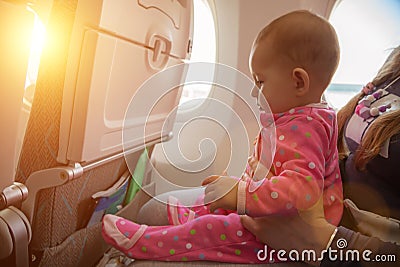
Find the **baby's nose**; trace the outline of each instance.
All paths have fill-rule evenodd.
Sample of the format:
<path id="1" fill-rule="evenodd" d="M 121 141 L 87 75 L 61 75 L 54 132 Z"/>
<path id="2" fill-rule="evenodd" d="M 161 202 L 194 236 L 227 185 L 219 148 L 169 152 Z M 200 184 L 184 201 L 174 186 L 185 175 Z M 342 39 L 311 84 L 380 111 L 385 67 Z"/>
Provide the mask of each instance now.
<path id="1" fill-rule="evenodd" d="M 258 97 L 259 89 L 257 86 L 254 86 L 251 92 L 251 96 L 257 98 Z"/>

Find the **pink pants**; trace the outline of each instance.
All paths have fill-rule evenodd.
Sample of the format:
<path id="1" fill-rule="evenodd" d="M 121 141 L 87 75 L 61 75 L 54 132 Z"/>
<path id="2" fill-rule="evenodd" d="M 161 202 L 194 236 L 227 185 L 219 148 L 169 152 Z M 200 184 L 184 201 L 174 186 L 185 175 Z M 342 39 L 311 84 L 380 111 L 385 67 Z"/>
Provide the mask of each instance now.
<path id="1" fill-rule="evenodd" d="M 103 229 L 102 233 L 105 241 L 123 252 L 129 257 L 137 259 L 150 259 L 162 261 L 195 261 L 199 260 L 238 263 L 264 263 L 277 262 L 277 259 L 266 257 L 262 254 L 263 258 L 259 259 L 257 255 L 261 255 L 264 250 L 264 244 L 260 243 L 253 235 L 242 226 L 239 215 L 235 213 L 231 213 L 222 211 L 225 215 L 209 214 L 207 207 L 198 207 L 196 215 L 186 207 L 168 205 L 168 211 L 169 221 L 178 225 L 156 226 L 139 225 L 123 218 L 113 215 L 105 215 L 103 219 Z"/>

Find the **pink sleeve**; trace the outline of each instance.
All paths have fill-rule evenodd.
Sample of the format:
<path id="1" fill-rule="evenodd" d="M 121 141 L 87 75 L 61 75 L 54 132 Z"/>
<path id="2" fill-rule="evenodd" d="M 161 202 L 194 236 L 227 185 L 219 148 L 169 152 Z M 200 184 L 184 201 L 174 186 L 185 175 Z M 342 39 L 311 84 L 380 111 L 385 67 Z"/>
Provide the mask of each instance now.
<path id="1" fill-rule="evenodd" d="M 317 202 L 323 191 L 324 183 L 326 150 L 329 148 L 330 133 L 331 129 L 327 129 L 321 122 L 308 116 L 298 117 L 283 125 L 276 128 L 277 145 L 276 152 L 273 163 L 275 174 L 271 179 L 263 179 L 259 181 L 253 181 L 251 178 L 246 181 L 241 181 L 238 188 L 238 214 L 246 214 L 255 217 L 265 216 L 270 214 L 283 213 L 293 208 L 300 209 L 307 209 Z"/>

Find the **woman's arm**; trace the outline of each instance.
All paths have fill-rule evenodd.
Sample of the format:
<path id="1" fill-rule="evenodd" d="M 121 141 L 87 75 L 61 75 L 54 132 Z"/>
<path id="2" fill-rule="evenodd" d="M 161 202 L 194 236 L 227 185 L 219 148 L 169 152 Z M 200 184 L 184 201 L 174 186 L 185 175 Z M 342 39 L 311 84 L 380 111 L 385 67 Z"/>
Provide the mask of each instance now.
<path id="1" fill-rule="evenodd" d="M 400 260 L 400 247 L 394 243 L 384 242 L 377 238 L 366 236 L 343 227 L 338 227 L 337 233 L 330 247 L 330 252 L 327 252 L 320 266 L 389 266 L 399 266 Z"/>
<path id="2" fill-rule="evenodd" d="M 321 198 L 314 207 L 308 210 L 299 212 L 295 212 L 291 214 L 280 214 L 264 217 L 254 218 L 247 216 L 241 216 L 241 221 L 244 227 L 246 228 L 257 237 L 257 239 L 266 244 L 277 252 L 281 250 L 285 251 L 287 256 L 292 251 L 297 251 L 300 255 L 305 250 L 311 250 L 315 252 L 316 258 L 308 260 L 307 258 L 301 260 L 305 261 L 312 265 L 318 266 L 322 259 L 318 259 L 328 244 L 335 232 L 336 227 L 328 223 L 324 216 L 322 202 Z"/>
<path id="3" fill-rule="evenodd" d="M 312 265 L 325 267 L 330 266 L 398 266 L 400 261 L 400 247 L 394 243 L 384 242 L 376 238 L 366 236 L 343 227 L 337 228 L 326 221 L 323 214 L 322 204 L 320 200 L 316 206 L 306 211 L 302 211 L 289 215 L 284 215 L 270 216 L 262 218 L 253 218 L 246 216 L 241 217 L 243 226 L 251 232 L 261 241 L 277 251 L 284 250 L 287 256 L 291 250 L 296 250 L 301 256 L 304 251 L 315 251 L 316 259 L 305 257 L 299 259 L 307 262 Z M 310 254 L 306 253 L 303 255 L 307 256 Z"/>

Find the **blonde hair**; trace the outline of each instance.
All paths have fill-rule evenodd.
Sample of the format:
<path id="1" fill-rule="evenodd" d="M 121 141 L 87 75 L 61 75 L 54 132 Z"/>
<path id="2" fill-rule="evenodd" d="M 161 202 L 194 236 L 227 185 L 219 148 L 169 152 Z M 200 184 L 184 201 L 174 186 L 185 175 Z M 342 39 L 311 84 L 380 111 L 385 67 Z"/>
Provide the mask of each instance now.
<path id="1" fill-rule="evenodd" d="M 305 10 L 298 10 L 286 14 L 274 20 L 262 29 L 255 40 L 254 44 L 258 44 L 267 37 L 271 37 L 272 45 L 275 52 L 280 56 L 285 56 L 296 65 L 304 69 L 310 74 L 314 74 L 314 79 L 319 80 L 325 89 L 329 83 L 338 65 L 340 54 L 338 39 L 335 31 L 332 25 L 324 18 Z"/>
<path id="2" fill-rule="evenodd" d="M 355 154 L 355 160 L 354 160 L 356 168 L 360 170 L 365 170 L 367 163 L 373 158 L 379 154 L 383 143 L 389 139 L 394 135 L 400 132 L 400 109 L 394 111 L 388 112 L 381 115 L 375 119 L 364 136 Z M 337 114 L 339 134 L 338 143 L 339 157 L 342 159 L 346 157 L 349 152 L 344 139 L 345 122 L 353 115 L 356 106 L 361 98 L 365 96 L 364 92 L 360 92 L 347 103 Z M 391 81 L 400 75 L 400 45 L 392 50 L 392 52 L 381 68 L 372 82 L 377 87 L 388 81 Z"/>

